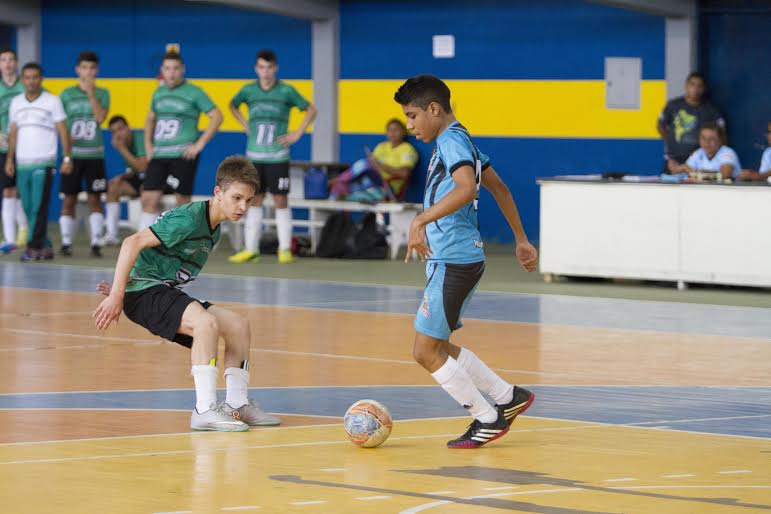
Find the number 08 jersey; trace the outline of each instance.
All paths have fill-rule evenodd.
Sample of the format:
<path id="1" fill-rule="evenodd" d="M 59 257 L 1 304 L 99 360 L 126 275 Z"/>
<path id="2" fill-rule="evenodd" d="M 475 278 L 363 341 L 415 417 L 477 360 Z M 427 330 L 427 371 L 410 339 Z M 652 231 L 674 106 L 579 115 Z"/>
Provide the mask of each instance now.
<path id="1" fill-rule="evenodd" d="M 127 292 L 140 291 L 159 284 L 164 284 L 174 287 L 183 287 L 195 279 L 207 261 L 210 254 L 220 237 L 220 225 L 212 229 L 209 223 L 209 200 L 185 204 L 163 213 L 150 228 L 161 243 L 159 246 L 147 248 L 141 251 L 130 273 L 130 279 L 126 288 Z"/>
<path id="2" fill-rule="evenodd" d="M 217 106 L 202 89 L 184 80 L 181 84 L 171 89 L 164 85 L 157 88 L 152 97 L 151 104 L 151 109 L 156 115 L 156 124 L 152 140 L 154 149 L 153 156 L 161 158 L 176 158 L 181 157 L 187 147 L 196 141 L 198 137 L 198 121 L 201 113 L 207 113 Z"/>
<path id="3" fill-rule="evenodd" d="M 234 107 L 238 108 L 242 103 L 246 103 L 248 108 L 249 132 L 247 136 L 247 156 L 253 161 L 261 163 L 287 162 L 290 157 L 288 148 L 278 143 L 278 137 L 286 134 L 288 129 L 289 117 L 292 107 L 296 107 L 301 111 L 305 111 L 309 107 L 309 102 L 297 92 L 294 87 L 279 80 L 268 90 L 263 90 L 258 81 L 248 84 L 241 88 L 231 102 Z"/>
<path id="4" fill-rule="evenodd" d="M 79 159 L 104 159 L 104 148 L 102 131 L 98 122 L 95 117 L 91 103 L 86 92 L 77 85 L 64 89 L 60 96 L 67 118 L 67 125 L 70 133 L 72 145 L 72 157 Z M 102 108 L 109 110 L 110 102 L 110 96 L 108 90 L 97 86 L 95 92 L 96 99 Z"/>

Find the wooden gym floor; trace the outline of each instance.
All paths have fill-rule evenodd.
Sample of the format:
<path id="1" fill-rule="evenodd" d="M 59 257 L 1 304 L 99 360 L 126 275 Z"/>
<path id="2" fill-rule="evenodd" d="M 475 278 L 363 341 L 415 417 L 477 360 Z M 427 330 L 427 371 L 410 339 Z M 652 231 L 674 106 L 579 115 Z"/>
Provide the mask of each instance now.
<path id="1" fill-rule="evenodd" d="M 412 315 L 421 298 L 421 289 L 242 277 L 204 276 L 190 293 L 241 312 L 252 321 L 251 392 L 266 410 L 280 414 L 284 425 L 237 434 L 189 433 L 189 414 L 194 402 L 188 350 L 162 341 L 125 319 L 103 335 L 93 328 L 91 313 L 100 300 L 92 291 L 98 280 L 111 277 L 108 270 L 0 262 L 0 513 L 28 513 L 403 512 L 523 512 L 553 514 L 592 513 L 745 513 L 771 511 L 771 322 L 767 309 L 479 292 L 453 342 L 468 346 L 507 380 L 533 389 L 537 401 L 505 437 L 477 451 L 448 451 L 444 442 L 464 431 L 470 419 L 411 359 Z M 390 439 L 379 449 L 363 450 L 346 441 L 340 420 L 348 405 L 361 398 L 375 398 L 390 407 L 396 422 Z"/>

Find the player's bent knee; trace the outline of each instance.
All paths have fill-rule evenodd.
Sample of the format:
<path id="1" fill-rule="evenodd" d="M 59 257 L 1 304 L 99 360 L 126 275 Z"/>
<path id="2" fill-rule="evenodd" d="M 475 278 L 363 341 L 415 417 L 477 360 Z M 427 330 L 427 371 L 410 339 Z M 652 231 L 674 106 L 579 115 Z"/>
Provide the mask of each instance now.
<path id="1" fill-rule="evenodd" d="M 193 324 L 193 329 L 194 333 L 202 331 L 210 331 L 219 334 L 219 324 L 215 316 L 205 311 L 197 317 Z"/>

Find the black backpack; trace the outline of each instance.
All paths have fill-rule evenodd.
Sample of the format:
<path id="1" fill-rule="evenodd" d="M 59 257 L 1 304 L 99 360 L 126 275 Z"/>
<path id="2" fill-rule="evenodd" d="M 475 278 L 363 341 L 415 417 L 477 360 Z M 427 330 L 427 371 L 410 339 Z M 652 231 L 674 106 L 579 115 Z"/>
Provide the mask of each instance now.
<path id="1" fill-rule="evenodd" d="M 355 259 L 385 259 L 388 252 L 388 247 L 385 233 L 378 224 L 376 214 L 372 212 L 366 214 L 358 224 L 354 237 L 349 242 L 346 246 L 346 252 L 344 257 Z"/>
<path id="2" fill-rule="evenodd" d="M 323 227 L 318 245 L 316 249 L 316 256 L 322 258 L 336 258 L 343 257 L 346 253 L 346 241 L 354 237 L 356 228 L 349 213 L 343 212 L 338 212 L 331 215 L 326 221 Z"/>

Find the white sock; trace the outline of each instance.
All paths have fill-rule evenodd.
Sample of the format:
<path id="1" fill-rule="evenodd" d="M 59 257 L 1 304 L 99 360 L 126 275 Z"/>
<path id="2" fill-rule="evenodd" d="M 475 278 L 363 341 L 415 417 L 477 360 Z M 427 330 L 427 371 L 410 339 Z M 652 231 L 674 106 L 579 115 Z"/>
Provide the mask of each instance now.
<path id="1" fill-rule="evenodd" d="M 20 200 L 16 202 L 16 217 L 17 225 L 18 229 L 24 229 L 24 230 L 28 229 L 28 222 L 26 214 L 23 207 L 23 203 Z"/>
<path id="2" fill-rule="evenodd" d="M 91 237 L 91 246 L 99 245 L 101 236 L 103 232 L 104 228 L 105 217 L 103 213 L 99 212 L 92 212 L 89 216 L 89 222 Z"/>
<path id="3" fill-rule="evenodd" d="M 106 219 L 105 221 L 106 225 L 107 237 L 114 240 L 117 240 L 119 236 L 119 229 L 120 211 L 121 207 L 119 202 L 108 202 L 106 205 Z"/>
<path id="4" fill-rule="evenodd" d="M 279 246 L 279 250 L 291 250 L 292 228 L 292 215 L 290 207 L 284 209 L 276 209 L 275 212 L 276 226 Z"/>
<path id="5" fill-rule="evenodd" d="M 250 207 L 247 212 L 244 229 L 245 233 L 245 249 L 255 253 L 259 253 L 259 244 L 261 236 L 263 216 L 263 211 L 262 207 Z"/>
<path id="6" fill-rule="evenodd" d="M 200 413 L 210 410 L 212 406 L 217 404 L 216 388 L 217 384 L 217 376 L 218 372 L 216 366 L 208 365 L 193 365 L 191 372 L 194 378 L 196 393 L 196 410 Z"/>
<path id="7" fill-rule="evenodd" d="M 480 391 L 475 387 L 471 378 L 465 370 L 459 366 L 457 361 L 449 355 L 444 365 L 432 374 L 433 378 L 439 383 L 446 392 L 465 408 L 466 408 L 473 417 L 484 423 L 491 423 L 497 420 L 498 413 L 488 402 L 482 395 Z"/>
<path id="8" fill-rule="evenodd" d="M 75 225 L 75 221 L 72 216 L 62 215 L 59 220 L 60 224 L 61 232 L 62 245 L 72 245 L 72 243 Z"/>
<path id="9" fill-rule="evenodd" d="M 482 392 L 490 396 L 500 405 L 512 402 L 514 387 L 503 380 L 472 352 L 462 347 L 457 361 L 459 366 L 465 370 L 470 376 L 475 386 Z"/>
<path id="10" fill-rule="evenodd" d="M 236 409 L 248 403 L 248 395 L 249 371 L 239 368 L 231 368 L 226 369 L 224 374 L 226 385 L 226 403 L 231 407 Z"/>
<path id="11" fill-rule="evenodd" d="M 137 231 L 139 232 L 151 226 L 155 221 L 160 213 L 149 213 L 143 212 L 140 218 L 139 225 Z"/>
<path id="12" fill-rule="evenodd" d="M 10 197 L 4 197 L 2 200 L 2 223 L 5 243 L 15 244 L 16 238 L 16 205 L 17 201 L 16 198 Z"/>

